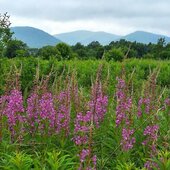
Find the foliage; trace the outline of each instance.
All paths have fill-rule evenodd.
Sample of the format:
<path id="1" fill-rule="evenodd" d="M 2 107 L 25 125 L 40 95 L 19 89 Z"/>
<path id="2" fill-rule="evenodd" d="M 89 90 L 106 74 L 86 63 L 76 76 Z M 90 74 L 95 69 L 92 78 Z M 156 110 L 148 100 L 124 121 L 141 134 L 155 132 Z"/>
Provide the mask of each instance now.
<path id="1" fill-rule="evenodd" d="M 62 59 L 67 59 L 65 60 L 70 59 L 72 58 L 71 50 L 70 46 L 64 43 L 60 43 L 56 45 L 56 49 L 58 50 L 61 55 Z"/>
<path id="2" fill-rule="evenodd" d="M 63 61 L 57 61 L 56 59 L 42 60 L 37 58 L 29 57 L 27 58 L 22 58 L 22 62 L 20 58 L 14 58 L 10 60 L 6 59 L 0 59 L 0 92 L 1 94 L 4 90 L 5 85 L 4 84 L 7 77 L 9 77 L 10 72 L 14 67 L 21 68 L 22 66 L 21 75 L 21 87 L 23 92 L 29 91 L 33 84 L 34 76 L 36 73 L 36 68 L 38 65 L 40 70 L 39 72 L 39 76 L 48 75 L 52 67 L 54 73 L 51 78 L 54 79 L 54 76 L 60 77 L 62 75 L 64 80 L 66 77 L 66 73 L 69 72 L 71 73 L 75 69 L 77 72 L 78 83 L 81 84 L 82 88 L 86 88 L 88 89 L 91 85 L 91 80 L 94 79 L 98 66 L 102 63 L 104 64 L 102 75 L 102 79 L 108 77 L 108 91 L 113 90 L 114 88 L 115 81 L 114 77 L 121 74 L 121 62 L 113 62 L 97 61 L 89 60 L 83 61 L 79 60 Z M 169 87 L 170 83 L 170 69 L 169 65 L 170 65 L 169 61 L 144 60 L 134 59 L 125 60 L 125 66 L 128 74 L 132 74 L 131 73 L 135 68 L 135 73 L 133 77 L 133 85 L 135 89 L 140 89 L 142 84 L 147 78 L 149 72 L 158 66 L 161 68 L 158 77 L 157 85 L 164 87 L 165 86 Z M 110 72 L 109 76 L 106 75 Z"/>
<path id="3" fill-rule="evenodd" d="M 158 156 L 153 158 L 154 159 L 150 160 L 154 162 L 157 163 L 159 169 L 163 170 L 167 170 L 170 169 L 170 152 L 166 150 L 164 151 L 159 151 Z"/>
<path id="4" fill-rule="evenodd" d="M 28 48 L 26 44 L 19 40 L 11 40 L 9 41 L 8 42 L 8 43 L 4 53 L 5 56 L 8 56 L 8 58 L 21 57 L 28 57 L 29 55 Z"/>
<path id="5" fill-rule="evenodd" d="M 74 168 L 76 165 L 73 161 L 72 157 L 71 159 L 70 156 L 67 154 L 62 156 L 61 153 L 62 152 L 51 151 L 53 152 L 47 152 L 47 156 L 48 155 L 46 159 L 47 163 L 49 167 L 49 169 L 55 169 L 53 170 L 57 169 L 55 170 L 63 169 L 74 170 Z"/>
<path id="6" fill-rule="evenodd" d="M 85 46 L 80 43 L 75 44 L 73 47 L 72 45 L 72 50 L 78 55 L 77 58 L 80 59 L 87 59 L 88 57 L 87 52 L 87 48 L 86 50 Z"/>
<path id="7" fill-rule="evenodd" d="M 105 55 L 106 60 L 108 61 L 112 60 L 113 61 L 122 61 L 124 56 L 124 55 L 121 50 L 122 49 L 118 49 L 112 48 L 112 49 L 108 51 Z"/>
<path id="8" fill-rule="evenodd" d="M 13 170 L 11 169 L 16 170 L 27 170 L 31 169 L 31 166 L 33 161 L 30 155 L 28 155 L 22 152 L 16 152 L 11 155 L 8 155 L 4 153 L 4 154 L 1 160 L 2 161 L 0 167 L 2 168 L 0 169 L 4 169 L 8 170 L 6 169 Z"/>
<path id="9" fill-rule="evenodd" d="M 10 32 L 10 28 L 9 28 L 11 24 L 9 20 L 9 15 L 7 13 L 1 14 L 0 12 L 0 56 L 1 58 L 4 54 L 3 55 L 4 50 L 6 47 L 9 40 L 11 40 L 12 36 L 12 33 Z"/>
<path id="10" fill-rule="evenodd" d="M 43 47 L 39 49 L 37 55 L 41 57 L 42 59 L 49 60 L 51 56 L 52 57 L 53 57 L 59 60 L 61 60 L 62 57 L 61 54 L 58 49 L 52 46 L 47 46 Z"/>
<path id="11" fill-rule="evenodd" d="M 162 81 L 158 75 L 167 73 L 167 71 L 161 72 L 162 68 L 169 68 L 167 62 L 162 62 L 162 67 L 157 67 L 159 61 L 149 60 L 125 60 L 123 64 L 118 62 L 94 61 L 93 60 L 83 61 L 62 61 L 52 60 L 53 68 L 49 61 L 32 58 L 23 58 L 22 68 L 20 65 L 21 59 L 16 58 L 11 60 L 3 59 L 3 68 L 2 72 L 7 71 L 6 80 L 7 85 L 0 98 L 0 158 L 0 169 L 62 169 L 113 169 L 148 169 L 152 168 L 169 169 L 169 134 L 169 114 L 170 108 L 169 89 L 159 82 Z M 19 85 L 28 78 L 33 80 L 30 90 L 26 89 L 27 83 Z M 8 68 L 11 62 L 15 63 L 11 70 Z M 30 74 L 34 74 L 34 79 L 30 78 Z M 109 67 L 110 76 L 105 66 Z M 31 67 L 35 68 L 29 73 Z M 23 91 L 20 90 L 23 85 Z M 91 80 L 88 83 L 87 79 Z"/>

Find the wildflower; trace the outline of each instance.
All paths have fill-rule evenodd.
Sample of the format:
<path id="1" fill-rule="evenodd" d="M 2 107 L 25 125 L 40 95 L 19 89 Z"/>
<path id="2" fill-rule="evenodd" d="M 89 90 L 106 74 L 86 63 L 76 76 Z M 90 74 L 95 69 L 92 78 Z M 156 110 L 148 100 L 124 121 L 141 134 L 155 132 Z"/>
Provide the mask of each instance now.
<path id="1" fill-rule="evenodd" d="M 164 103 L 165 103 L 166 106 L 170 106 L 170 98 L 167 98 Z"/>
<path id="2" fill-rule="evenodd" d="M 144 165 L 144 167 L 148 170 L 153 170 L 153 168 L 155 168 L 159 170 L 161 168 L 159 168 L 157 163 L 149 160 L 150 161 L 147 161 Z"/>
<path id="3" fill-rule="evenodd" d="M 134 134 L 134 130 L 132 129 L 133 130 L 123 128 L 122 133 L 122 138 L 121 142 L 122 148 L 124 151 L 128 151 L 128 150 L 133 148 L 133 145 L 135 142 L 136 141 L 134 137 L 131 136 Z"/>
<path id="4" fill-rule="evenodd" d="M 56 128 L 56 132 L 59 133 L 63 130 L 64 130 L 67 136 L 69 134 L 70 126 L 69 128 L 70 118 L 70 113 L 71 107 L 70 102 L 71 104 L 70 99 L 70 93 L 69 88 L 68 90 L 61 92 L 60 93 L 60 94 L 56 96 L 54 100 L 56 112 L 56 122 L 57 126 Z"/>
<path id="5" fill-rule="evenodd" d="M 128 116 L 130 115 L 128 114 L 130 111 L 132 107 L 132 100 L 129 96 L 128 98 L 127 95 L 125 91 L 126 87 L 125 85 L 125 81 L 122 79 L 117 78 L 118 83 L 116 87 L 116 97 L 117 101 L 116 112 L 116 124 L 117 128 L 124 120 L 127 125 L 131 122 L 128 121 L 130 121 Z"/>
<path id="6" fill-rule="evenodd" d="M 26 111 L 27 115 L 27 120 L 29 131 L 31 135 L 34 133 L 35 133 L 36 129 L 39 125 L 40 124 L 39 115 L 39 97 L 36 93 L 32 93 L 27 100 L 27 107 Z"/>
<path id="7" fill-rule="evenodd" d="M 22 93 L 18 90 L 15 90 L 15 89 L 11 91 L 9 95 L 5 96 L 4 96 L 3 100 L 2 98 L 0 99 L 5 101 L 5 105 L 2 113 L 7 117 L 8 124 L 9 130 L 11 134 L 11 140 L 13 141 L 15 136 L 16 136 L 15 126 L 18 124 L 22 124 L 23 123 L 25 119 L 23 115 L 20 114 L 24 112 L 23 101 Z"/>
<path id="8" fill-rule="evenodd" d="M 150 151 L 150 156 L 153 157 L 157 152 L 156 145 L 157 137 L 158 139 L 157 133 L 159 129 L 159 126 L 157 125 L 150 125 L 152 126 L 147 126 L 144 131 L 143 134 L 145 137 L 146 135 L 146 139 L 141 143 L 144 145 L 149 147 Z"/>
<path id="9" fill-rule="evenodd" d="M 39 128 L 43 131 L 45 127 L 46 129 L 46 131 L 50 134 L 53 130 L 55 126 L 55 121 L 56 113 L 54 108 L 53 97 L 51 93 L 47 92 L 48 93 L 43 94 L 40 100 L 39 101 L 39 118 L 41 119 L 39 125 L 40 125 Z"/>
<path id="10" fill-rule="evenodd" d="M 154 141 L 157 140 L 157 132 L 159 128 L 159 126 L 158 125 L 155 125 L 151 126 L 147 126 L 145 129 L 143 134 L 145 135 L 143 136 L 148 136 L 150 140 Z"/>

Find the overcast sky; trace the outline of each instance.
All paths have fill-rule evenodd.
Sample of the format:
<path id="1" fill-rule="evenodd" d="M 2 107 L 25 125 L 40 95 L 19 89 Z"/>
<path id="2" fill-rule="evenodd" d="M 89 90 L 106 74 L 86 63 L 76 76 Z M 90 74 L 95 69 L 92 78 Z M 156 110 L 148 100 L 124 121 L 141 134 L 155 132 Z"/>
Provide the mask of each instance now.
<path id="1" fill-rule="evenodd" d="M 31 26 L 42 29 L 47 32 L 51 34 L 55 34 L 70 31 L 79 30 L 104 31 L 116 34 L 123 35 L 138 30 L 148 31 L 150 32 L 162 34 L 170 36 L 170 0 L 0 0 L 0 13 L 8 12 L 11 17 L 12 26 Z"/>

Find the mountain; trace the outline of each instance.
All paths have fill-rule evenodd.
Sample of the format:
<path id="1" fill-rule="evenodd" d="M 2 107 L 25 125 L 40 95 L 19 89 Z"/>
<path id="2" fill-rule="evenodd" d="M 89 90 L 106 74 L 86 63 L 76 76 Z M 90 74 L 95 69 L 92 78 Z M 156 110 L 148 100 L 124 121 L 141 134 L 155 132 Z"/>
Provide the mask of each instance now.
<path id="1" fill-rule="evenodd" d="M 116 35 L 104 32 L 96 32 L 81 30 L 77 30 L 79 31 L 75 31 L 66 33 L 64 33 L 53 35 L 57 38 L 66 43 L 70 45 L 74 45 L 78 42 L 80 42 L 82 44 L 86 45 L 92 42 L 93 41 L 98 41 L 103 45 L 109 44 L 111 41 L 115 41 L 115 40 L 120 38 L 121 36 Z"/>
<path id="2" fill-rule="evenodd" d="M 11 27 L 11 31 L 14 32 L 13 37 L 14 38 L 15 38 L 22 41 L 28 45 L 29 47 L 34 48 L 40 48 L 47 45 L 54 45 L 60 42 L 61 42 L 61 41 L 49 34 L 39 29 L 31 27 L 25 26 L 27 27 Z"/>
<path id="3" fill-rule="evenodd" d="M 168 44 L 170 41 L 170 37 L 165 36 L 163 35 L 155 34 L 147 32 L 141 31 L 137 31 L 135 32 L 134 32 L 125 36 L 121 37 L 121 39 L 124 39 L 132 42 L 134 41 L 147 44 L 151 42 L 151 43 L 155 43 L 156 44 L 159 38 L 163 38 L 163 36 Z"/>

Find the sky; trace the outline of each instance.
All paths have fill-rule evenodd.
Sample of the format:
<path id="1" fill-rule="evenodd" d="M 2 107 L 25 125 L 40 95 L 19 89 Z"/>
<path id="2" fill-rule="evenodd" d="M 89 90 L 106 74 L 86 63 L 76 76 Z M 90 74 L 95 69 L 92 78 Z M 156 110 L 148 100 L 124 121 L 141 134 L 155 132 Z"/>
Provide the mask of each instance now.
<path id="1" fill-rule="evenodd" d="M 51 34 L 55 34 L 72 31 L 79 30 L 103 31 L 119 35 L 125 35 L 132 32 L 139 30 L 151 32 L 165 35 L 170 36 L 170 0 L 14 0 L 0 0 L 0 13 L 8 12 L 10 16 L 11 26 L 30 26 L 38 28 L 43 30 Z"/>

